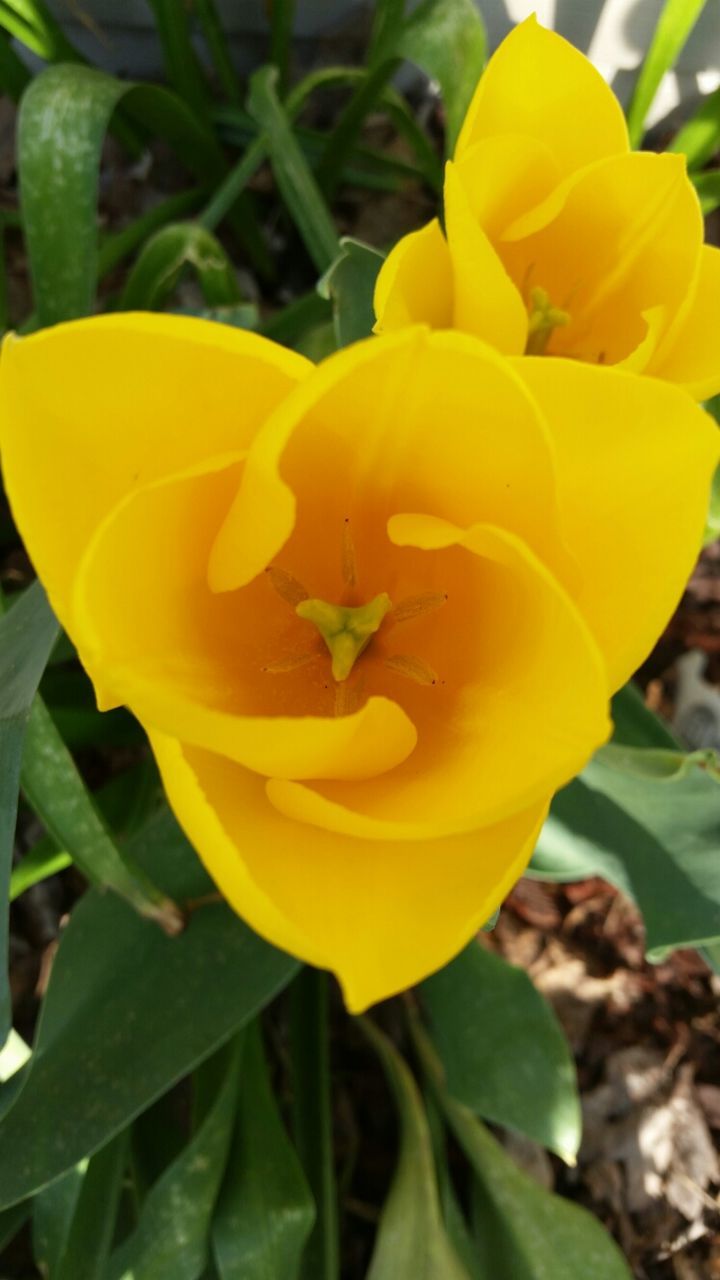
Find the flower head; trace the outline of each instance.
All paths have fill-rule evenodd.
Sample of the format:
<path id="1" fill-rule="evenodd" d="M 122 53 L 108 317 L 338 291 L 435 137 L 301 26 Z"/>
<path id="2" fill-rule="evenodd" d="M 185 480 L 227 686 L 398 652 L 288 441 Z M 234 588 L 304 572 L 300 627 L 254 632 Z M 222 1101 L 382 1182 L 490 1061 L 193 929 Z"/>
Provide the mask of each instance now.
<path id="1" fill-rule="evenodd" d="M 552 355 L 650 373 L 685 386 L 698 399 L 720 392 L 720 338 L 715 314 L 720 282 L 720 250 L 704 246 L 701 210 L 680 154 L 631 153 L 620 105 L 591 63 L 565 40 L 529 19 L 511 32 L 490 61 L 473 98 L 444 181 L 445 233 L 436 221 L 400 240 L 381 270 L 376 293 L 377 329 L 383 333 L 416 321 L 473 332 L 507 354 Z"/>
<path id="2" fill-rule="evenodd" d="M 565 361 L 509 361 L 475 338 L 418 327 L 351 347 L 317 367 L 255 335 L 181 317 L 115 315 L 69 324 L 5 344 L 0 371 L 0 439 L 5 480 L 15 516 L 52 602 L 95 682 L 101 707 L 127 703 L 149 732 L 170 802 L 214 879 L 237 912 L 274 943 L 338 975 L 354 1010 L 405 987 L 447 961 L 491 914 L 526 865 L 552 793 L 575 773 L 608 734 L 607 698 L 648 650 L 682 589 L 698 545 L 717 446 L 714 426 L 683 392 L 661 382 Z"/>

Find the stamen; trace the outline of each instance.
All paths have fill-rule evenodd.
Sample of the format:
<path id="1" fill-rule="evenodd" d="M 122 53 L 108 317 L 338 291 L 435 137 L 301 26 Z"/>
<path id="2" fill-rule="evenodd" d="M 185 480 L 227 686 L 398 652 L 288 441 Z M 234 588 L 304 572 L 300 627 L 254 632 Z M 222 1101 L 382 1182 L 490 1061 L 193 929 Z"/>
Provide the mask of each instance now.
<path id="1" fill-rule="evenodd" d="M 541 355 L 545 353 L 550 338 L 555 328 L 566 326 L 570 321 L 569 313 L 551 304 L 548 293 L 542 287 L 533 287 L 530 292 L 531 305 L 529 313 L 527 342 L 525 352 L 531 355 Z"/>
<path id="2" fill-rule="evenodd" d="M 357 582 L 357 566 L 354 542 L 350 528 L 349 517 L 344 519 L 342 538 L 341 567 L 342 579 L 346 586 L 355 586 Z"/>
<path id="3" fill-rule="evenodd" d="M 271 585 L 279 596 L 287 603 L 294 608 L 300 603 L 309 598 L 309 593 L 294 575 L 288 571 L 277 566 L 269 565 L 265 571 Z"/>
<path id="4" fill-rule="evenodd" d="M 446 603 L 448 598 L 447 593 L 432 592 L 428 591 L 414 596 L 408 597 L 395 606 L 388 618 L 388 627 L 400 624 L 425 615 L 440 608 Z"/>
<path id="5" fill-rule="evenodd" d="M 288 673 L 307 665 L 313 661 L 321 655 L 318 651 L 294 655 L 278 659 L 265 665 L 261 669 L 263 673 L 278 674 L 283 674 Z"/>
<path id="6" fill-rule="evenodd" d="M 411 655 L 402 655 L 398 654 L 387 658 L 384 663 L 386 668 L 419 684 L 427 686 L 438 684 L 439 678 L 432 668 L 421 659 Z"/>

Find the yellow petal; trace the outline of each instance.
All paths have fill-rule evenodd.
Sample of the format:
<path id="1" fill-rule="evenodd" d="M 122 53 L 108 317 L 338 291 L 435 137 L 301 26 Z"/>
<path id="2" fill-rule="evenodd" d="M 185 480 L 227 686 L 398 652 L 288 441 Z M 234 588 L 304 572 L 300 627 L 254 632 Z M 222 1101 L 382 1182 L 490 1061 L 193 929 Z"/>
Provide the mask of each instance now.
<path id="1" fill-rule="evenodd" d="M 501 133 L 525 134 L 540 139 L 550 148 L 561 171 L 566 174 L 580 168 L 594 160 L 629 150 L 626 124 L 618 101 L 590 61 L 562 37 L 541 27 L 532 16 L 516 27 L 501 44 L 489 62 L 469 107 L 457 144 L 456 154 L 458 158 L 474 143 L 482 138 Z"/>
<path id="2" fill-rule="evenodd" d="M 456 165 L 451 162 L 446 167 L 444 194 L 447 239 L 451 258 L 454 289 L 453 326 L 476 335 L 506 354 L 520 354 L 525 348 L 528 321 L 526 307 L 521 295 L 475 215 Z"/>
<path id="3" fill-rule="evenodd" d="M 429 577 L 437 560 L 442 566 L 451 599 L 462 594 L 459 612 L 437 621 L 438 640 L 432 663 L 446 679 L 447 688 L 419 689 L 409 707 L 419 732 L 416 751 L 390 774 L 350 787 L 335 782 L 310 787 L 272 779 L 267 788 L 271 801 L 288 817 L 346 835 L 372 839 L 409 840 L 452 835 L 498 822 L 536 803 L 574 776 L 608 735 L 607 684 L 601 657 L 577 608 L 549 572 L 516 537 L 486 525 L 463 530 L 433 517 L 407 514 L 392 518 L 389 533 L 395 545 L 417 547 L 427 554 Z"/>
<path id="4" fill-rule="evenodd" d="M 264 938 L 317 966 L 334 970 L 341 982 L 349 1009 L 354 1013 L 415 983 L 450 960 L 494 912 L 527 864 L 548 805 L 544 803 L 484 831 L 440 840 L 400 843 L 343 838 L 283 818 L 267 800 L 262 779 L 221 758 L 153 734 L 152 743 L 172 808 L 216 883 L 235 910 Z"/>
<path id="5" fill-rule="evenodd" d="M 446 242 L 436 218 L 424 227 L 401 238 L 384 262 L 377 279 L 374 297 L 375 313 L 377 317 L 375 332 L 388 332 L 422 321 L 436 328 L 451 328 L 453 307 L 451 266 Z"/>
<path id="6" fill-rule="evenodd" d="M 31 557 L 63 625 L 73 634 L 71 591 L 79 560 L 99 523 L 120 498 L 139 485 L 192 464 L 206 456 L 244 448 L 270 410 L 313 367 L 301 357 L 254 334 L 201 320 L 144 313 L 108 315 L 58 326 L 26 338 L 8 337 L 3 347 L 0 383 L 0 446 L 5 483 L 13 512 Z"/>
<path id="7" fill-rule="evenodd" d="M 546 201 L 559 186 L 561 174 L 549 149 L 540 139 L 522 135 L 500 134 L 482 139 L 467 149 L 453 165 L 465 190 L 472 214 L 493 242 L 520 218 Z"/>
<path id="8" fill-rule="evenodd" d="M 718 322 L 718 301 L 720 297 L 720 249 L 704 245 L 701 251 L 699 275 L 694 293 L 690 298 L 684 321 L 669 349 L 662 352 L 659 359 L 650 363 L 648 371 L 663 379 L 678 383 L 698 399 L 706 399 L 720 392 L 720 326 Z"/>
<path id="9" fill-rule="evenodd" d="M 545 414 L 557 447 L 559 490 L 564 529 L 583 574 L 577 600 L 606 659 L 611 689 L 616 689 L 630 677 L 650 651 L 677 604 L 698 553 L 706 515 L 710 480 L 719 455 L 720 434 L 711 419 L 681 390 L 658 380 L 569 361 L 527 358 L 513 362 Z"/>
<path id="10" fill-rule="evenodd" d="M 272 650 L 292 613 L 264 579 L 244 594 L 212 594 L 206 580 L 207 557 L 219 524 L 237 489 L 239 464 L 234 456 L 222 456 L 134 491 L 109 514 L 96 533 L 79 567 L 73 605 L 80 652 L 93 670 L 100 670 L 118 700 L 128 704 L 145 725 L 223 754 L 263 774 L 292 778 L 366 778 L 402 762 L 414 748 L 417 733 L 405 712 L 389 698 L 371 697 L 354 715 L 312 715 L 301 702 L 297 715 L 276 714 L 277 690 L 262 666 L 278 654 Z M 312 696 L 314 683 L 302 672 L 300 684 Z"/>
<path id="11" fill-rule="evenodd" d="M 683 305 L 694 278 L 702 241 L 702 221 L 696 194 L 688 181 L 683 156 L 633 153 L 604 160 L 578 173 L 536 208 L 505 231 L 500 251 L 512 278 L 527 289 L 537 285 L 546 292 L 552 304 L 568 312 L 569 323 L 554 330 L 547 349 L 552 355 L 565 355 L 595 363 L 616 363 L 629 357 L 647 338 L 647 313 L 661 306 L 668 322 Z"/>
<path id="12" fill-rule="evenodd" d="M 368 522 L 367 541 L 384 537 L 384 520 L 395 511 L 420 509 L 467 526 L 484 519 L 517 532 L 539 550 L 552 546 L 553 562 L 562 554 L 554 511 L 554 471 L 547 431 L 535 405 L 504 359 L 472 336 L 455 332 L 432 332 L 419 327 L 357 343 L 329 358 L 287 398 L 257 436 L 248 454 L 238 495 L 217 536 L 210 562 L 210 582 L 213 590 L 232 590 L 252 580 L 285 546 L 292 532 L 303 540 L 306 563 L 335 563 L 328 551 L 328 531 L 342 528 L 344 518 L 357 513 L 358 523 Z M 312 595 L 331 599 L 332 585 L 315 582 Z M 390 588 L 381 581 L 372 587 L 371 596 Z M 365 562 L 381 564 L 381 550 Z"/>

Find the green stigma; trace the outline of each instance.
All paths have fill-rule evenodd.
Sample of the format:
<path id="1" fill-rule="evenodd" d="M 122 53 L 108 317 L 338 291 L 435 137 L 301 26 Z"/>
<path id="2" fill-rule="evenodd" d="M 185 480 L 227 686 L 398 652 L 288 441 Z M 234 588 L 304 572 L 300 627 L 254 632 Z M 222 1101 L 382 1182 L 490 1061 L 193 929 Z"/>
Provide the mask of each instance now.
<path id="1" fill-rule="evenodd" d="M 295 607 L 298 617 L 314 623 L 324 640 L 331 655 L 333 678 L 340 683 L 348 678 L 356 661 L 380 627 L 383 620 L 393 606 L 387 593 L 381 593 L 367 604 L 357 607 L 334 605 L 318 599 L 303 600 Z"/>
<path id="2" fill-rule="evenodd" d="M 551 335 L 555 328 L 567 325 L 571 319 L 569 313 L 552 305 L 546 291 L 540 287 L 535 287 L 530 292 L 531 306 L 529 313 L 528 334 L 526 346 L 526 354 L 535 355 L 540 355 L 544 354 Z"/>

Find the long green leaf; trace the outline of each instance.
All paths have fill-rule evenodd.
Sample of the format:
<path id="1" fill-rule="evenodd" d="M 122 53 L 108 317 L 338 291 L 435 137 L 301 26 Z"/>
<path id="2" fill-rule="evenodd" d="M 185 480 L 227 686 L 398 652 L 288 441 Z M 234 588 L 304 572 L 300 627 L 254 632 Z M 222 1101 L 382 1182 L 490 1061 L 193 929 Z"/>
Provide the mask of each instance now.
<path id="1" fill-rule="evenodd" d="M 119 304 L 121 310 L 159 309 L 176 288 L 185 267 L 190 268 L 196 276 L 207 306 L 231 306 L 241 301 L 241 296 L 233 268 L 223 247 L 210 231 L 195 222 L 173 223 L 161 229 L 147 240 L 128 277 Z"/>
<path id="2" fill-rule="evenodd" d="M 53 1280 L 106 1280 L 106 1269 L 114 1234 L 127 1148 L 127 1134 L 122 1132 L 90 1159 L 85 1170 L 72 1218 L 57 1265 L 50 1273 Z"/>
<path id="3" fill-rule="evenodd" d="M 416 1023 L 413 1031 L 424 1068 L 447 1123 L 471 1165 L 477 1179 L 478 1249 L 486 1280 L 631 1280 L 630 1272 L 616 1245 L 600 1224 L 584 1209 L 548 1192 L 519 1169 L 468 1108 L 453 1100 L 443 1086 L 441 1068 L 421 1028 Z"/>
<path id="4" fill-rule="evenodd" d="M 446 123 L 446 151 L 452 154 L 461 125 L 485 64 L 487 53 L 487 36 L 479 10 L 473 0 L 425 0 L 412 13 L 401 34 L 397 48 L 400 55 L 414 62 L 439 84 L 445 109 Z"/>
<path id="5" fill-rule="evenodd" d="M 173 0 L 147 0 L 154 14 L 162 49 L 168 80 L 190 108 L 195 116 L 202 119 L 208 112 L 207 85 L 191 39 L 190 12 L 188 7 Z"/>
<path id="6" fill-rule="evenodd" d="M 366 1019 L 361 1023 L 379 1056 L 396 1102 L 400 1119 L 400 1148 L 398 1162 L 389 1194 L 383 1208 L 367 1280 L 398 1280 L 402 1276 L 416 1280 L 469 1280 L 469 1276 L 451 1244 L 442 1221 L 435 1175 L 430 1131 L 418 1089 L 407 1066 L 387 1037 Z"/>
<path id="7" fill-rule="evenodd" d="M 214 0 L 194 0 L 194 9 L 223 92 L 229 101 L 239 104 L 242 96 L 240 83 L 222 27 Z"/>
<path id="8" fill-rule="evenodd" d="M 277 95 L 277 70 L 272 67 L 265 67 L 256 71 L 251 80 L 248 101 L 248 109 L 265 134 L 267 146 L 275 178 L 289 213 L 299 232 L 312 259 L 319 271 L 325 271 L 337 256 L 339 249 L 339 241 L 332 218 L 300 147 L 295 139 L 288 115 Z"/>
<path id="9" fill-rule="evenodd" d="M 637 148 L 642 140 L 645 121 L 663 76 L 671 69 L 685 44 L 705 5 L 706 0 L 665 0 L 651 43 L 640 69 L 627 112 L 628 129 L 632 146 Z"/>
<path id="10" fill-rule="evenodd" d="M 0 1208 L 15 1202 L 45 1185 L 103 1145 L 164 1092 L 222 1045 L 286 985 L 297 969 L 297 962 L 261 941 L 221 902 L 198 907 L 186 932 L 171 940 L 113 896 L 93 890 L 79 902 L 61 939 L 44 1003 L 32 1059 L 12 1083 L 11 1108 L 0 1123 Z M 130 853 L 178 900 L 201 899 L 213 888 L 197 859 L 168 812 L 163 812 L 130 841 Z"/>
<path id="11" fill-rule="evenodd" d="M 181 910 L 114 841 L 101 818 L 47 709 L 40 698 L 36 698 L 29 717 L 22 758 L 21 785 L 26 798 L 59 848 L 66 850 L 91 882 L 114 891 L 134 907 L 140 914 L 157 923 L 171 936 L 182 930 L 184 922 Z"/>
<path id="12" fill-rule="evenodd" d="M 0 0 L 0 26 L 22 43 L 37 56 L 49 62 L 60 61 L 82 61 L 82 56 L 66 37 L 60 24 L 54 17 L 43 0 Z"/>
<path id="13" fill-rule="evenodd" d="M 523 971 L 473 942 L 453 961 L 419 988 L 430 1018 L 432 1037 L 444 1065 L 449 1094 L 486 1118 L 517 1130 L 572 1161 L 577 1153 L 581 1136 L 581 1120 L 574 1065 L 566 1040 L 549 1006 Z"/>
<path id="14" fill-rule="evenodd" d="M 58 626 L 41 585 L 37 581 L 0 620 L 0 897 L 3 905 L 0 911 L 0 1044 L 4 1043 L 10 1027 L 10 998 L 7 980 L 8 927 L 7 904 L 17 809 L 23 743 L 33 698 L 57 635 Z"/>
<path id="15" fill-rule="evenodd" d="M 152 128 L 178 148 L 184 161 L 202 180 L 217 181 L 223 169 L 222 154 L 185 105 L 168 90 L 121 81 L 91 68 L 77 65 L 60 65 L 47 68 L 31 83 L 21 102 L 18 129 L 18 157 L 22 210 L 38 325 L 45 326 L 92 312 L 98 269 L 97 214 L 98 178 L 102 144 L 112 114 L 122 99 Z"/>
<path id="16" fill-rule="evenodd" d="M 237 1038 L 222 1054 L 222 1072 L 216 1095 L 189 1143 L 150 1190 L 143 1204 L 137 1228 L 115 1253 L 105 1274 L 107 1280 L 199 1280 L 204 1271 L 209 1252 L 211 1219 L 225 1167 L 235 1114 L 242 1057 L 242 1038 Z"/>
<path id="17" fill-rule="evenodd" d="M 18 101 L 31 78 L 31 73 L 17 54 L 4 33 L 0 30 L 0 92 L 9 95 L 14 101 Z"/>
<path id="18" fill-rule="evenodd" d="M 645 921 L 647 950 L 650 957 L 662 955 L 668 948 L 699 945 L 720 938 L 720 869 L 716 855 L 720 826 L 720 787 L 701 758 L 669 774 L 642 775 L 634 759 L 628 769 L 625 761 L 603 750 L 580 776 L 557 795 L 531 864 L 531 870 L 549 879 L 572 880 L 598 875 L 608 879 L 637 903 Z"/>
<path id="19" fill-rule="evenodd" d="M 260 1029 L 257 1023 L 247 1029 L 239 1103 L 233 1144 L 213 1224 L 213 1248 L 219 1280 L 297 1280 L 302 1252 L 315 1217 L 315 1208 L 297 1156 L 287 1136 L 271 1087 L 263 1052 Z"/>

